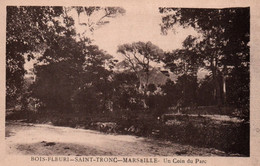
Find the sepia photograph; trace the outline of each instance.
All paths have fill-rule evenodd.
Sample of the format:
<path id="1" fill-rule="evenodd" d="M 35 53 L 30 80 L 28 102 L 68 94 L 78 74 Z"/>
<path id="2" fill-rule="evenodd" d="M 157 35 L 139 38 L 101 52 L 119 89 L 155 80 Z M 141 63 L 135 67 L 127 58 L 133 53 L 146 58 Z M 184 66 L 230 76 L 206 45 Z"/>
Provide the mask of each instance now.
<path id="1" fill-rule="evenodd" d="M 162 6 L 146 8 L 129 6 L 40 6 L 18 6 L 7 5 L 6 10 L 5 68 L 6 72 L 5 85 L 5 152 L 9 155 L 32 156 L 42 156 L 29 159 L 33 161 L 48 160 L 43 156 L 65 156 L 63 160 L 71 160 L 67 156 L 74 156 L 73 162 L 84 162 L 92 160 L 92 156 L 104 156 L 95 158 L 95 162 L 106 162 L 141 163 L 156 163 L 158 158 L 143 158 L 138 156 L 154 157 L 159 156 L 244 157 L 250 157 L 250 31 L 250 7 L 202 8 L 191 8 Z M 174 158 L 170 163 L 186 163 L 180 159 Z M 127 156 L 120 160 L 110 156 Z M 201 164 L 205 161 L 195 161 Z"/>

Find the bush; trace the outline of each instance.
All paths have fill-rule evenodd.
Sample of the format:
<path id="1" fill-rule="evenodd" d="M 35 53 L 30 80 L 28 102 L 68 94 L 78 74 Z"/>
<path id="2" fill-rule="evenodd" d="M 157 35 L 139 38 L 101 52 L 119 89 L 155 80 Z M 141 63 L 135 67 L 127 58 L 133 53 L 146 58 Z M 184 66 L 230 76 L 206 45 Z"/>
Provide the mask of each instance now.
<path id="1" fill-rule="evenodd" d="M 162 126 L 163 130 L 161 131 L 161 135 L 163 138 L 171 140 L 171 141 L 183 144 L 187 144 L 200 147 L 215 148 L 224 151 L 228 153 L 237 153 L 249 156 L 249 124 L 244 122 L 240 123 L 231 123 L 233 122 L 220 123 L 216 124 L 214 120 L 210 120 L 206 118 L 200 117 L 184 119 L 179 118 L 178 120 L 182 123 L 180 124 L 175 124 L 168 126 Z"/>

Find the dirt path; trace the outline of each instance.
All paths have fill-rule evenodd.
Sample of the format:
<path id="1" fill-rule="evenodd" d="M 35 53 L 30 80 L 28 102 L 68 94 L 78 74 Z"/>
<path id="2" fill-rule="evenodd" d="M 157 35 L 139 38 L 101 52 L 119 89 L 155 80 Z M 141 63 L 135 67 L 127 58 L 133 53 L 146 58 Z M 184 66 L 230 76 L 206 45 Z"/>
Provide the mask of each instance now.
<path id="1" fill-rule="evenodd" d="M 6 149 L 8 154 L 35 155 L 88 155 L 95 156 L 99 155 L 140 156 L 174 156 L 178 155 L 191 156 L 227 156 L 224 152 L 215 149 L 197 148 L 185 145 L 176 144 L 166 141 L 162 141 L 140 137 L 125 135 L 114 135 L 101 133 L 96 131 L 70 128 L 68 127 L 59 127 L 48 125 L 30 124 L 18 122 L 6 122 Z"/>

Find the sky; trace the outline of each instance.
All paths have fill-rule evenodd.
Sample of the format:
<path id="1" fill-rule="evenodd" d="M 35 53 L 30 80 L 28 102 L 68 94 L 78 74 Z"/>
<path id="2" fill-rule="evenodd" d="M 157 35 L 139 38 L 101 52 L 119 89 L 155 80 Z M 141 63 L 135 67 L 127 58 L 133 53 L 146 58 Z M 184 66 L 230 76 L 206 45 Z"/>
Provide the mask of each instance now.
<path id="1" fill-rule="evenodd" d="M 122 7 L 127 11 L 123 16 L 119 16 L 115 18 L 110 19 L 110 23 L 107 24 L 94 31 L 91 38 L 95 39 L 92 43 L 98 45 L 100 49 L 102 49 L 113 56 L 120 61 L 124 59 L 123 55 L 120 55 L 117 51 L 118 46 L 122 44 L 137 42 L 139 41 L 146 42 L 150 41 L 165 51 L 171 51 L 182 47 L 182 43 L 188 35 L 192 35 L 196 37 L 201 37 L 201 34 L 197 33 L 194 28 L 184 28 L 180 26 L 176 25 L 174 32 L 170 32 L 166 35 L 161 35 L 161 29 L 160 24 L 162 20 L 162 16 L 159 12 L 158 8 L 147 5 L 146 8 L 142 7 L 134 6 L 130 6 Z M 209 72 L 202 69 L 200 69 L 198 75 L 199 78 L 203 78 Z M 80 33 L 84 31 L 84 27 L 76 26 L 77 31 Z M 163 65 L 153 63 L 154 67 L 160 67 Z M 79 18 L 83 21 L 84 21 L 84 18 Z M 74 16 L 75 20 L 78 19 Z"/>
<path id="2" fill-rule="evenodd" d="M 119 45 L 129 43 L 137 42 L 139 41 L 146 42 L 150 41 L 165 51 L 171 51 L 178 48 L 182 48 L 182 43 L 188 35 L 201 36 L 192 28 L 184 28 L 180 26 L 175 26 L 175 32 L 170 32 L 166 35 L 162 35 L 160 25 L 162 16 L 159 12 L 158 8 L 147 5 L 146 8 L 142 7 L 134 6 L 129 6 L 123 7 L 126 11 L 125 15 L 120 15 L 115 18 L 109 19 L 109 23 L 104 25 L 97 29 L 91 34 L 86 34 L 93 39 L 93 44 L 99 45 L 99 48 L 105 51 L 113 56 L 120 61 L 123 60 L 123 56 L 117 53 L 117 49 Z M 70 15 L 75 19 L 75 26 L 77 33 L 82 33 L 86 30 L 85 26 L 80 25 L 76 11 L 71 10 Z M 33 67 L 33 61 L 25 63 L 25 67 L 27 70 Z M 80 14 L 80 22 L 83 23 L 89 19 L 85 16 Z M 97 14 L 96 17 L 91 18 L 93 19 L 97 19 L 101 17 Z"/>
<path id="3" fill-rule="evenodd" d="M 110 19 L 110 23 L 106 24 L 93 32 L 92 37 L 94 39 L 93 43 L 99 46 L 99 48 L 104 50 L 118 59 L 122 61 L 122 55 L 117 54 L 117 49 L 118 45 L 140 41 L 145 42 L 150 41 L 154 44 L 158 46 L 165 51 L 171 51 L 181 47 L 184 40 L 188 35 L 198 36 L 199 35 L 193 28 L 189 28 L 185 29 L 181 27 L 177 26 L 175 34 L 172 32 L 167 35 L 162 35 L 160 27 L 161 20 L 161 16 L 159 12 L 158 8 L 151 7 L 141 8 L 137 6 L 126 6 L 128 7 L 123 7 L 126 11 L 125 15 Z M 78 32 L 84 31 L 84 27 L 76 26 Z M 82 17 L 81 20 L 85 20 Z"/>

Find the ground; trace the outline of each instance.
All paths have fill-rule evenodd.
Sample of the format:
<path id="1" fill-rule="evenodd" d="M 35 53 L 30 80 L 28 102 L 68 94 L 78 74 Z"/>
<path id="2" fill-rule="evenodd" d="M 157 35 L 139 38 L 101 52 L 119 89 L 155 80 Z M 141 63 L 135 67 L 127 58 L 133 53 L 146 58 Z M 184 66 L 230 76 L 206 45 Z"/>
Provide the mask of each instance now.
<path id="1" fill-rule="evenodd" d="M 33 155 L 57 155 L 88 156 L 107 155 L 111 156 L 115 155 L 120 156 L 175 156 L 179 155 L 188 156 L 232 156 L 236 154 L 226 154 L 225 152 L 210 148 L 200 148 L 187 145 L 176 144 L 168 141 L 164 141 L 156 139 L 125 135 L 107 134 L 91 130 L 78 129 L 67 127 L 59 127 L 46 124 L 32 124 L 13 121 L 8 121 L 6 124 L 6 149 L 8 154 Z"/>

